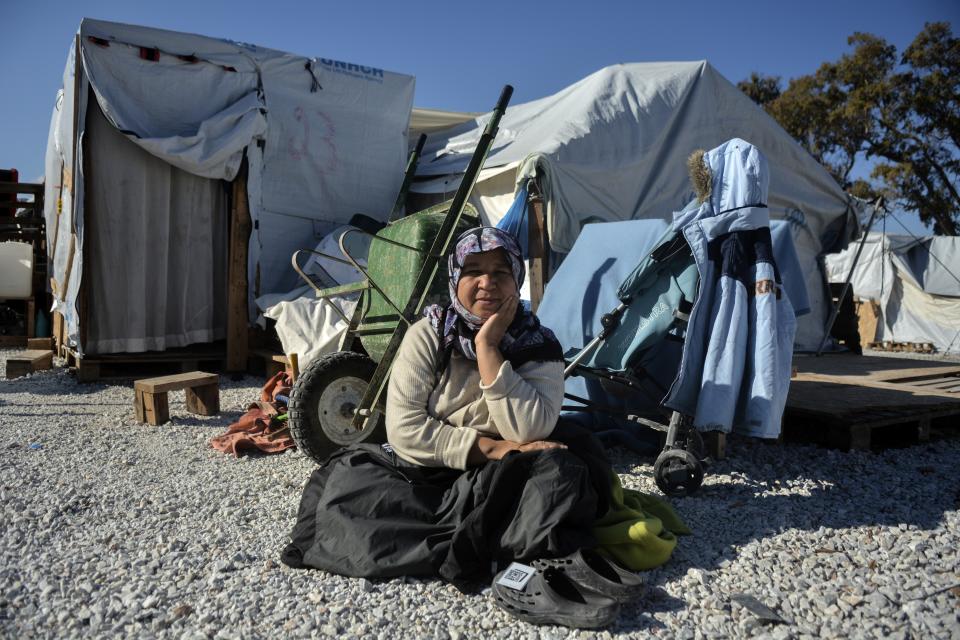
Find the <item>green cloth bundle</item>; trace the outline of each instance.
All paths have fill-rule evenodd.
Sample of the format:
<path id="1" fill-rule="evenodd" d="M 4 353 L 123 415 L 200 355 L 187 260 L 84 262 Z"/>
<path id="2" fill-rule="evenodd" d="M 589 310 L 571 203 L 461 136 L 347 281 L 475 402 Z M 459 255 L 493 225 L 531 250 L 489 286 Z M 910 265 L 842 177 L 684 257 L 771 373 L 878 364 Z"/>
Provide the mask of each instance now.
<path id="1" fill-rule="evenodd" d="M 594 524 L 594 533 L 599 545 L 597 550 L 625 567 L 635 571 L 655 568 L 665 563 L 670 557 L 677 544 L 677 535 L 684 535 L 692 533 L 668 503 L 656 497 L 644 494 L 638 491 L 623 488 L 616 473 L 611 472 L 611 501 L 609 511 Z"/>

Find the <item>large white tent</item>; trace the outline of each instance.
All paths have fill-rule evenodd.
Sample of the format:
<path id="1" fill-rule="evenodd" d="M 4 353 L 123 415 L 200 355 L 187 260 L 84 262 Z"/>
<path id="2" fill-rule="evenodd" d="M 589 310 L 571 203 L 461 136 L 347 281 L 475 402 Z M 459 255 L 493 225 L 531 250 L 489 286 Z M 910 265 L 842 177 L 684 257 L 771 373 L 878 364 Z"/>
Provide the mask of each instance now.
<path id="1" fill-rule="evenodd" d="M 223 338 L 225 321 L 228 202 L 226 183 L 235 179 L 245 156 L 248 168 L 246 184 L 252 230 L 248 248 L 249 311 L 256 296 L 291 289 L 296 276 L 289 266 L 290 255 L 298 248 L 313 247 L 326 233 L 360 212 L 382 220 L 389 216 L 402 180 L 414 86 L 411 76 L 321 57 L 306 57 L 231 41 L 143 27 L 85 19 L 71 48 L 50 129 L 46 166 L 46 215 L 56 310 L 63 316 L 69 341 L 83 354 L 157 350 Z M 86 305 L 81 333 L 79 307 Z"/>
<path id="2" fill-rule="evenodd" d="M 826 256 L 825 263 L 829 282 L 842 284 L 850 274 L 853 297 L 876 302 L 879 308 L 876 336 L 866 336 L 867 340 L 913 343 L 931 343 L 941 353 L 960 353 L 960 238 L 952 236 L 917 237 L 872 232 L 867 235 L 859 258 L 854 265 L 859 243 L 852 243 L 842 252 Z"/>
<path id="3" fill-rule="evenodd" d="M 549 241 L 556 252 L 568 253 L 581 230 L 587 223 L 636 219 L 667 219 L 693 197 L 687 176 L 686 159 L 696 148 L 709 149 L 733 137 L 743 138 L 762 149 L 771 168 L 769 207 L 773 218 L 789 220 L 806 281 L 812 312 L 800 319 L 796 342 L 798 349 L 816 349 L 829 311 L 822 272 L 817 266 L 820 254 L 846 242 L 856 225 L 854 204 L 819 163 L 797 144 L 776 122 L 705 61 L 625 64 L 607 67 L 549 97 L 510 107 L 501 121 L 499 132 L 471 198 L 487 222 L 499 221 L 512 203 L 516 186 L 535 175 L 545 195 Z M 454 193 L 489 114 L 430 135 L 418 169 L 419 181 L 412 186 L 424 205 Z"/>

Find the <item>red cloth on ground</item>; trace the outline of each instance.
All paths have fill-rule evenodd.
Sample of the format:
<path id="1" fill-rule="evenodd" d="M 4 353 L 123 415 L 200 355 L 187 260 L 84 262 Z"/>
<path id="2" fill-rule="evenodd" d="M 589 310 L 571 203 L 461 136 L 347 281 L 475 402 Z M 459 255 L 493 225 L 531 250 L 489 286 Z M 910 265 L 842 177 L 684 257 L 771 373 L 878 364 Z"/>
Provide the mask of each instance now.
<path id="1" fill-rule="evenodd" d="M 210 443 L 212 447 L 225 453 L 231 453 L 239 458 L 243 452 L 258 450 L 267 453 L 278 453 L 295 446 L 286 422 L 275 420 L 276 416 L 286 412 L 286 404 L 277 401 L 277 395 L 283 395 L 289 397 L 293 383 L 290 375 L 285 372 L 280 372 L 269 379 L 261 390 L 260 401 L 250 404 L 246 413 L 236 422 L 231 424 L 225 433 L 211 439 Z"/>

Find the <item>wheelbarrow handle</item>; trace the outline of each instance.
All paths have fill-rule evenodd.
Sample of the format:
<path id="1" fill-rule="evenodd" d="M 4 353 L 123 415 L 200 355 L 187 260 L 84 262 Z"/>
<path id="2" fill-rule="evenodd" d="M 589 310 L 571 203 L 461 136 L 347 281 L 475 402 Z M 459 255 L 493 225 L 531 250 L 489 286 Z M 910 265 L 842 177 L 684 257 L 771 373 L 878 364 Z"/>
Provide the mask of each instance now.
<path id="1" fill-rule="evenodd" d="M 496 111 L 504 112 L 512 96 L 514 89 L 512 85 L 506 84 L 503 88 L 495 107 Z"/>

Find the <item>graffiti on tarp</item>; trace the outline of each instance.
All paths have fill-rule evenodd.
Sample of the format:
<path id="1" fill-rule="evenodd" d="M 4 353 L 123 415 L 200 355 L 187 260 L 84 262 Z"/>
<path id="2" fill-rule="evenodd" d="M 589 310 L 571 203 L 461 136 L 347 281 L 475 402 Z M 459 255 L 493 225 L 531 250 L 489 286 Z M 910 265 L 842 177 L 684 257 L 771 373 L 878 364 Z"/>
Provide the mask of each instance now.
<path id="1" fill-rule="evenodd" d="M 289 136 L 287 143 L 288 152 L 291 158 L 298 161 L 309 161 L 318 175 L 335 172 L 339 164 L 337 149 L 335 140 L 336 128 L 331 118 L 320 110 L 307 110 L 299 106 L 294 109 L 294 118 L 300 125 L 300 130 L 294 135 Z"/>

